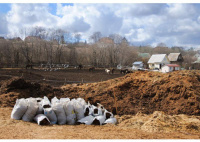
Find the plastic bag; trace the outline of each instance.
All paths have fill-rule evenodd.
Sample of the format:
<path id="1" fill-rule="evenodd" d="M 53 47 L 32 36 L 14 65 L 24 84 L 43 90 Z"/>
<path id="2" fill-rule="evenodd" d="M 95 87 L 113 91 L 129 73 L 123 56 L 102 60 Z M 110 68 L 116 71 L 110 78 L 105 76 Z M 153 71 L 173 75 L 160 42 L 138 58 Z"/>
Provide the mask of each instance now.
<path id="1" fill-rule="evenodd" d="M 76 113 L 76 117 L 78 121 L 79 120 L 83 118 L 84 118 L 84 111 L 83 107 L 80 102 L 76 100 L 72 100 L 73 105 L 75 113 Z"/>
<path id="2" fill-rule="evenodd" d="M 90 105 L 86 105 L 84 111 L 84 115 L 85 117 L 93 114 L 93 110 L 91 106 Z"/>
<path id="3" fill-rule="evenodd" d="M 67 120 L 67 119 L 63 106 L 64 105 L 58 102 L 54 102 L 56 103 L 53 103 L 52 108 L 55 113 L 57 117 L 57 120 L 59 125 L 63 125 L 66 124 Z"/>
<path id="4" fill-rule="evenodd" d="M 28 122 L 32 121 L 37 112 L 38 108 L 37 100 L 34 98 L 29 98 L 27 99 L 26 99 L 28 103 L 28 108 L 24 115 L 23 114 L 22 120 L 24 121 L 28 121 Z"/>
<path id="5" fill-rule="evenodd" d="M 77 98 L 77 100 L 82 106 L 84 110 L 85 108 L 85 107 L 87 104 L 83 98 Z"/>
<path id="6" fill-rule="evenodd" d="M 92 124 L 95 125 L 101 125 L 105 122 L 105 118 L 102 114 L 101 116 L 96 116 L 93 121 Z"/>
<path id="7" fill-rule="evenodd" d="M 98 116 L 102 115 L 102 109 L 100 108 L 95 107 L 97 106 L 92 105 L 93 112 L 93 116 Z"/>
<path id="8" fill-rule="evenodd" d="M 17 98 L 16 103 L 12 111 L 11 116 L 12 119 L 20 120 L 23 116 L 27 110 L 28 106 L 28 102 L 23 98 L 22 99 L 18 99 Z"/>
<path id="9" fill-rule="evenodd" d="M 44 108 L 44 115 L 50 120 L 51 124 L 56 124 L 57 122 L 57 118 L 55 113 L 52 108 Z"/>
<path id="10" fill-rule="evenodd" d="M 113 117 L 108 119 L 103 123 L 103 125 L 108 124 L 116 124 L 117 123 L 117 119 Z"/>
<path id="11" fill-rule="evenodd" d="M 49 100 L 45 95 L 42 101 L 42 107 L 45 108 L 51 108 L 51 104 Z"/>
<path id="12" fill-rule="evenodd" d="M 58 100 L 57 97 L 53 97 L 55 98 L 51 99 L 51 104 L 58 103 L 60 102 L 59 98 Z"/>
<path id="13" fill-rule="evenodd" d="M 34 122 L 35 120 L 38 124 L 39 125 L 50 125 L 51 124 L 48 118 L 43 114 L 39 114 L 34 117 Z"/>
<path id="14" fill-rule="evenodd" d="M 106 110 L 105 109 L 104 115 L 106 119 L 113 118 L 114 116 L 112 113 Z"/>
<path id="15" fill-rule="evenodd" d="M 65 105 L 65 111 L 67 118 L 66 116 L 67 122 L 67 124 L 72 125 L 74 125 L 76 121 L 76 115 L 74 110 L 73 103 L 74 102 L 70 101 Z"/>
<path id="16" fill-rule="evenodd" d="M 90 115 L 88 116 L 87 116 L 79 120 L 78 119 L 78 124 L 80 124 L 91 125 L 94 119 L 94 117 Z"/>

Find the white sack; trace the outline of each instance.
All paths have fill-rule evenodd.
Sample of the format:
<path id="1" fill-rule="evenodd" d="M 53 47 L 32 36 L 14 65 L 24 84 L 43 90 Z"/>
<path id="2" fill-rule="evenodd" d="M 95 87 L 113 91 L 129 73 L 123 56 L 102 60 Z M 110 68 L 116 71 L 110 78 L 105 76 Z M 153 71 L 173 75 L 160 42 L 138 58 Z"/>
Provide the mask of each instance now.
<path id="1" fill-rule="evenodd" d="M 75 110 L 77 120 L 79 120 L 83 118 L 84 118 L 84 112 L 83 107 L 80 102 L 79 102 L 76 100 L 72 101 L 73 102 L 74 112 Z"/>
<path id="2" fill-rule="evenodd" d="M 81 106 L 82 104 L 83 109 L 85 109 L 85 107 L 87 104 L 83 98 L 77 98 L 77 101 L 80 102 Z"/>
<path id="3" fill-rule="evenodd" d="M 97 106 L 92 105 L 93 112 L 93 116 L 98 116 L 102 115 L 102 109 L 100 108 L 95 107 Z"/>
<path id="4" fill-rule="evenodd" d="M 84 116 L 88 116 L 93 114 L 93 110 L 91 106 L 87 105 L 86 105 L 84 109 Z"/>
<path id="5" fill-rule="evenodd" d="M 105 122 L 105 118 L 102 114 L 101 116 L 96 116 L 93 121 L 92 124 L 95 125 L 101 125 Z"/>
<path id="6" fill-rule="evenodd" d="M 117 119 L 113 117 L 114 118 L 110 118 L 106 120 L 103 124 L 103 125 L 108 124 L 116 124 L 117 123 Z"/>
<path id="7" fill-rule="evenodd" d="M 65 105 L 65 111 L 67 118 L 66 116 L 67 120 L 67 124 L 72 125 L 74 125 L 76 121 L 76 115 L 74 110 L 73 103 L 74 102 L 70 101 Z"/>
<path id="8" fill-rule="evenodd" d="M 78 123 L 87 125 L 91 125 L 94 119 L 94 117 L 90 115 L 88 116 L 87 116 L 79 120 L 78 119 Z"/>
<path id="9" fill-rule="evenodd" d="M 105 110 L 106 110 L 102 104 L 98 103 L 97 102 L 97 107 L 101 109 L 102 110 L 102 114 L 104 114 Z"/>
<path id="10" fill-rule="evenodd" d="M 114 116 L 112 113 L 106 110 L 105 109 L 104 115 L 106 119 L 113 118 Z"/>
<path id="11" fill-rule="evenodd" d="M 22 120 L 24 121 L 28 121 L 28 122 L 32 121 L 37 112 L 38 108 L 37 100 L 34 98 L 29 98 L 27 99 L 26 99 L 28 103 L 28 108 L 24 115 L 23 114 Z"/>
<path id="12" fill-rule="evenodd" d="M 18 99 L 17 98 L 16 103 L 12 111 L 11 116 L 12 119 L 20 120 L 25 113 L 28 107 L 28 105 L 27 101 L 23 98 L 22 99 Z"/>
<path id="13" fill-rule="evenodd" d="M 63 125 L 66 124 L 67 120 L 67 118 L 62 104 L 57 102 L 55 103 L 53 103 L 52 108 L 55 113 L 57 117 L 57 120 L 59 125 Z"/>
<path id="14" fill-rule="evenodd" d="M 64 104 L 63 105 L 67 104 L 70 100 L 69 98 L 60 98 L 60 103 Z"/>
<path id="15" fill-rule="evenodd" d="M 45 108 L 50 108 L 51 106 L 51 104 L 49 100 L 45 95 L 42 101 L 42 107 Z"/>
<path id="16" fill-rule="evenodd" d="M 58 103 L 60 102 L 58 98 L 57 100 L 57 97 L 53 97 L 55 98 L 51 99 L 51 104 Z"/>
<path id="17" fill-rule="evenodd" d="M 34 117 L 34 122 L 35 120 L 38 124 L 39 125 L 50 125 L 51 124 L 48 118 L 43 114 L 39 114 Z"/>
<path id="18" fill-rule="evenodd" d="M 57 118 L 55 113 L 52 108 L 44 108 L 44 115 L 47 116 L 48 119 L 50 120 L 51 124 L 56 124 L 57 122 Z"/>
<path id="19" fill-rule="evenodd" d="M 38 109 L 36 114 L 43 114 L 44 112 L 42 104 L 42 98 L 36 98 L 38 106 Z"/>

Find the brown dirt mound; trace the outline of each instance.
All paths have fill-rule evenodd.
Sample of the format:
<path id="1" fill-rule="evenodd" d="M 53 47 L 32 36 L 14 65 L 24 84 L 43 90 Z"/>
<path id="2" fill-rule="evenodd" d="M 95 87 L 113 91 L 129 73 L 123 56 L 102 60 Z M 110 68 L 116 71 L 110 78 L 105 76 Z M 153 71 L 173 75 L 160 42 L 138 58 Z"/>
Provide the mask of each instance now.
<path id="1" fill-rule="evenodd" d="M 134 73 L 126 75 L 126 76 L 102 82 L 98 83 L 94 83 L 81 85 L 67 85 L 62 87 L 65 93 L 65 94 L 58 97 L 81 97 L 89 101 L 94 104 L 97 103 L 101 103 L 106 108 L 111 111 L 120 115 L 129 114 L 135 114 L 140 111 L 141 112 L 147 114 L 153 113 L 155 111 L 162 111 L 168 114 L 181 114 L 196 115 L 200 115 L 200 85 L 199 87 L 200 79 L 200 75 L 199 71 L 177 71 L 170 73 L 165 74 L 157 72 L 145 72 L 139 71 Z"/>
<path id="2" fill-rule="evenodd" d="M 43 84 L 33 83 L 24 80 L 24 79 L 17 77 L 15 77 L 7 81 L 3 81 L 0 88 L 0 106 L 3 107 L 13 107 L 16 101 L 16 99 L 20 98 L 37 97 L 41 97 L 51 95 L 49 96 L 54 96 L 58 95 L 56 93 L 62 94 L 62 93 L 61 89 L 52 88 L 51 86 Z"/>
<path id="3" fill-rule="evenodd" d="M 124 115 L 120 117 L 118 117 L 118 126 L 122 128 L 133 128 L 138 129 L 149 132 L 178 132 L 195 133 L 199 133 L 200 131 L 200 116 L 190 116 L 182 114 L 176 115 L 168 115 L 163 112 L 159 111 L 156 111 L 152 114 L 148 115 L 140 113 L 137 113 L 135 116 L 131 115 Z"/>
<path id="4" fill-rule="evenodd" d="M 50 99 L 55 96 L 59 98 L 64 97 L 74 98 L 81 97 L 93 104 L 100 103 L 108 110 L 113 112 L 114 114 L 125 115 L 132 115 L 141 112 L 146 114 L 150 114 L 156 111 L 162 111 L 168 114 L 181 114 L 196 115 L 200 115 L 200 75 L 199 71 L 178 71 L 170 73 L 165 74 L 156 72 L 145 72 L 139 71 L 134 73 L 118 78 L 102 82 L 86 84 L 77 84 L 67 85 L 60 88 L 54 88 L 50 86 L 44 84 L 32 83 L 25 81 L 20 78 L 14 78 L 10 80 L 4 81 L 1 85 L 0 92 L 0 106 L 14 106 L 15 102 L 17 98 L 40 97 L 46 96 Z"/>

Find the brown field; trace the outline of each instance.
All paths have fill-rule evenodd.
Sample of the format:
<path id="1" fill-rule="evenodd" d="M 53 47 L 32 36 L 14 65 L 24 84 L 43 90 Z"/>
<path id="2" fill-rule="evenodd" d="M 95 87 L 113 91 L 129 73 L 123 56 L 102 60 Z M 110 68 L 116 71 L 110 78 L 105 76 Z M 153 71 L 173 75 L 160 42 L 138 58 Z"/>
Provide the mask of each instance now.
<path id="1" fill-rule="evenodd" d="M 42 83 L 48 84 L 54 86 L 61 86 L 65 84 L 80 83 L 87 83 L 98 82 L 107 80 L 122 76 L 124 76 L 117 70 L 113 73 L 115 74 L 107 74 L 104 69 L 96 69 L 95 71 L 91 72 L 90 73 L 88 69 L 84 69 L 80 70 L 71 68 L 67 69 L 63 69 L 56 71 L 47 71 L 35 69 L 14 69 L 9 68 L 5 69 L 0 69 L 0 81 L 3 80 L 7 80 L 13 77 L 22 77 L 26 80 L 33 82 Z"/>
<path id="2" fill-rule="evenodd" d="M 200 75 L 199 71 L 179 71 L 168 74 L 164 74 L 156 72 L 136 72 L 125 76 L 120 74 L 119 71 L 112 75 L 108 75 L 101 68 L 92 73 L 87 70 L 78 70 L 74 69 L 62 70 L 55 72 L 48 72 L 36 70 L 4 69 L 0 69 L 0 138 L 3 139 L 200 139 Z M 24 122 L 20 120 L 14 120 L 10 119 L 11 112 L 17 98 L 42 97 L 46 96 L 50 99 L 55 96 L 59 98 L 64 97 L 76 98 L 81 97 L 94 104 L 98 102 L 104 105 L 105 108 L 114 113 L 118 121 L 116 125 L 93 126 L 79 125 L 65 125 L 39 126 L 35 123 L 31 122 Z M 63 78 L 67 78 L 68 82 L 64 82 Z M 23 78 L 12 78 L 18 76 Z M 86 82 L 80 83 L 82 79 Z"/>

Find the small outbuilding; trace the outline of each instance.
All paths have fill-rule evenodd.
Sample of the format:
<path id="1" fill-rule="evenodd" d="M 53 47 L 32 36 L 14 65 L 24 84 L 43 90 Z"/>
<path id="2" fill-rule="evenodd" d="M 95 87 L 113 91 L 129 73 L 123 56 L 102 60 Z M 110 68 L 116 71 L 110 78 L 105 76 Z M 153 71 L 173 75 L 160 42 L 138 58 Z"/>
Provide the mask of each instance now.
<path id="1" fill-rule="evenodd" d="M 166 64 L 168 65 L 164 65 L 161 70 L 161 72 L 165 73 L 175 71 L 180 70 L 180 65 L 176 64 Z"/>
<path id="2" fill-rule="evenodd" d="M 177 64 L 181 66 L 182 66 L 182 64 L 184 60 L 181 53 L 170 53 L 168 56 L 168 58 L 170 62 L 170 64 Z"/>
<path id="3" fill-rule="evenodd" d="M 132 70 L 134 70 L 143 69 L 144 67 L 144 65 L 142 61 L 137 61 L 135 62 L 134 62 L 132 66 Z"/>

